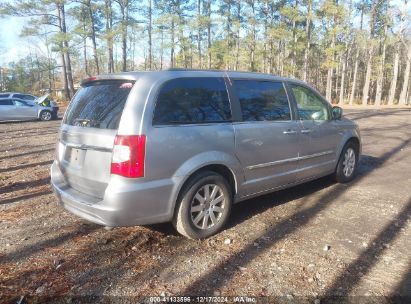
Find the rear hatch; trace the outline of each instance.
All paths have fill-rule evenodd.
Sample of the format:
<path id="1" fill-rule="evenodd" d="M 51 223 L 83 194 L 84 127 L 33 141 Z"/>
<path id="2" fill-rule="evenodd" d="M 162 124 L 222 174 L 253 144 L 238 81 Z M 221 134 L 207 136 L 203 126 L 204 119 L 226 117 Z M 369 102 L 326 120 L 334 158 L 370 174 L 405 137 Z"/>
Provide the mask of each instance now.
<path id="1" fill-rule="evenodd" d="M 101 80 L 83 84 L 81 88 L 72 99 L 66 113 L 61 130 L 58 152 L 59 165 L 68 186 L 83 193 L 102 199 L 110 177 L 110 167 L 114 142 L 120 120 L 126 101 L 134 82 L 127 80 Z"/>

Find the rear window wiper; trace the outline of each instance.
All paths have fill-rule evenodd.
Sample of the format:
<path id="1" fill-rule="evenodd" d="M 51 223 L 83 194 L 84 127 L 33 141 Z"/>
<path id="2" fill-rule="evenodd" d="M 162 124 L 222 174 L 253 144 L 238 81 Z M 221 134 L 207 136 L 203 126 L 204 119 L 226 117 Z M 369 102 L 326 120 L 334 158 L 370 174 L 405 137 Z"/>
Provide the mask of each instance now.
<path id="1" fill-rule="evenodd" d="M 98 127 L 100 124 L 100 122 L 94 120 L 86 119 L 75 119 L 74 122 L 74 126 L 85 127 Z"/>

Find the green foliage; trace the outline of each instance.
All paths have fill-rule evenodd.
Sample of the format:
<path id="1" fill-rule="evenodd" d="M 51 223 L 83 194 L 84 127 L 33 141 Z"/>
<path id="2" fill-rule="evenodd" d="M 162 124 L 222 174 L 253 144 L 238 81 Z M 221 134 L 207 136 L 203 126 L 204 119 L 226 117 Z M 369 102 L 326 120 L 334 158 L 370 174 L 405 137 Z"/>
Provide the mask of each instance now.
<path id="1" fill-rule="evenodd" d="M 400 4 L 385 0 L 347 1 L 325 0 L 128 0 L 18 0 L 14 1 L 0 1 L 0 16 L 24 16 L 30 18 L 21 33 L 22 37 L 43 37 L 47 31 L 47 40 L 54 57 L 60 58 L 68 54 L 72 56 L 74 75 L 76 82 L 85 75 L 85 64 L 92 72 L 96 66 L 94 54 L 100 64 L 100 70 L 105 73 L 109 59 L 108 48 L 112 43 L 115 70 L 128 69 L 138 68 L 148 69 L 148 31 L 151 33 L 152 64 L 153 68 L 168 67 L 173 60 L 175 67 L 198 68 L 199 64 L 216 69 L 237 69 L 270 72 L 297 78 L 307 77 L 308 81 L 317 86 L 324 94 L 326 81 L 332 83 L 333 97 L 337 97 L 344 63 L 346 68 L 344 91 L 351 91 L 355 62 L 358 61 L 357 96 L 363 87 L 368 56 L 372 56 L 371 65 L 371 82 L 375 82 L 380 75 L 376 68 L 382 66 L 385 87 L 393 73 L 393 58 L 396 51 L 395 45 L 400 45 L 401 63 L 405 66 L 406 43 L 400 42 L 409 30 L 410 13 L 399 14 Z M 63 4 L 66 11 L 67 32 L 61 27 L 58 10 Z M 21 75 L 28 71 L 18 65 L 10 64 L 16 75 Z M 384 41 L 386 45 L 385 59 L 380 48 Z M 92 50 L 91 39 L 95 40 L 96 50 Z M 371 84 L 371 96 L 376 84 Z M 20 82 L 19 86 L 26 87 L 26 83 Z M 147 24 L 151 15 L 152 25 Z M 126 47 L 123 59 L 124 42 Z M 399 76 L 401 83 L 406 81 Z M 326 79 L 332 73 L 332 79 Z"/>

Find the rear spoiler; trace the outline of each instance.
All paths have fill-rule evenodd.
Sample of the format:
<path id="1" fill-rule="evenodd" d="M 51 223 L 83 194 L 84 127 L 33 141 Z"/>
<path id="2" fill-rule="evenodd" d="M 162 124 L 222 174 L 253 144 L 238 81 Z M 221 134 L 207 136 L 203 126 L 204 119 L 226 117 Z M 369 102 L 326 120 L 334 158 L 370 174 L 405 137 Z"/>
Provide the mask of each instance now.
<path id="1" fill-rule="evenodd" d="M 81 86 L 84 86 L 93 82 L 106 81 L 125 81 L 134 83 L 137 81 L 138 77 L 128 74 L 108 74 L 106 75 L 102 75 L 92 76 L 88 78 L 83 79 L 81 82 Z"/>

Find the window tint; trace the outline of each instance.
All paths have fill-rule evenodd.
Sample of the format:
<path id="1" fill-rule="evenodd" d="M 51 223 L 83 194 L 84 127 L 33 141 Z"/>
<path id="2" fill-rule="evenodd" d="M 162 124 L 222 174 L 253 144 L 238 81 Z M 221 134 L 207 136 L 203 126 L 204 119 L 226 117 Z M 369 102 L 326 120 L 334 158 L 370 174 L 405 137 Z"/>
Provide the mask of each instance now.
<path id="1" fill-rule="evenodd" d="M 5 106 L 14 105 L 12 101 L 10 100 L 0 100 L 0 106 Z"/>
<path id="2" fill-rule="evenodd" d="M 290 120 L 291 118 L 289 103 L 286 92 L 282 83 L 280 82 L 259 81 L 249 80 L 237 80 L 235 83 L 235 88 L 241 105 L 243 120 L 246 121 L 262 121 L 269 120 L 267 121 L 280 120 Z"/>
<path id="3" fill-rule="evenodd" d="M 127 81 L 99 81 L 97 82 L 93 82 L 82 87 L 73 98 L 67 110 L 66 117 L 64 123 L 69 125 L 105 129 L 117 129 L 120 119 L 123 110 L 128 96 L 134 83 Z"/>
<path id="4" fill-rule="evenodd" d="M 313 92 L 309 89 L 305 87 L 293 84 L 289 84 L 296 100 L 298 113 L 301 120 L 328 120 L 329 116 L 328 105 Z"/>
<path id="5" fill-rule="evenodd" d="M 17 106 L 30 106 L 27 102 L 20 100 L 14 100 L 14 104 Z"/>
<path id="6" fill-rule="evenodd" d="M 21 94 L 13 94 L 13 96 L 11 97 L 21 99 L 25 99 L 25 96 L 27 95 Z"/>
<path id="7" fill-rule="evenodd" d="M 168 81 L 164 84 L 159 93 L 156 104 L 153 120 L 154 125 L 193 123 L 201 123 L 226 121 L 231 119 L 230 105 L 226 88 L 223 78 L 179 78 Z"/>
<path id="8" fill-rule="evenodd" d="M 10 94 L 0 94 L 0 98 L 8 98 Z"/>
<path id="9" fill-rule="evenodd" d="M 31 95 L 23 95 L 23 97 L 21 97 L 22 99 L 32 101 L 36 99 L 37 98 Z"/>

